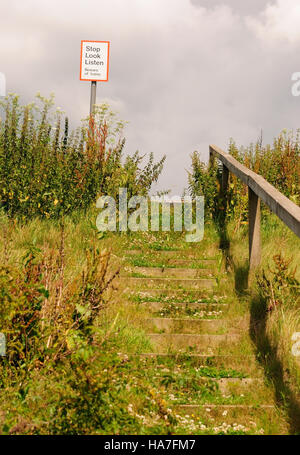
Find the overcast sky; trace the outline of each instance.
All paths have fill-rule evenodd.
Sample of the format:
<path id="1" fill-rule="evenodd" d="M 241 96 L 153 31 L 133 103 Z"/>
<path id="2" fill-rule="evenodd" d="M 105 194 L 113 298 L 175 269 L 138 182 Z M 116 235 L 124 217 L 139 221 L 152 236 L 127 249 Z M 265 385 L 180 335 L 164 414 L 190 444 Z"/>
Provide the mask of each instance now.
<path id="1" fill-rule="evenodd" d="M 144 153 L 154 152 L 157 158 L 167 153 L 167 162 L 159 185 L 161 189 L 172 189 L 173 194 L 181 194 L 187 180 L 185 171 L 190 165 L 190 154 L 197 149 L 206 159 L 209 142 L 226 148 L 231 137 L 244 146 L 258 138 L 262 128 L 264 140 L 268 142 L 284 128 L 294 129 L 300 126 L 300 99 L 291 95 L 291 74 L 300 71 L 300 0 L 68 0 L 2 0 L 0 15 L 0 72 L 6 73 L 7 90 L 20 94 L 25 102 L 32 101 L 37 91 L 46 96 L 55 91 L 57 105 L 65 111 L 75 126 L 88 113 L 90 83 L 79 81 L 80 40 L 110 40 L 111 52 L 109 82 L 98 84 L 97 102 L 108 101 L 123 119 L 130 122 L 125 131 L 127 140 L 126 151 L 131 154 L 137 149 Z"/>

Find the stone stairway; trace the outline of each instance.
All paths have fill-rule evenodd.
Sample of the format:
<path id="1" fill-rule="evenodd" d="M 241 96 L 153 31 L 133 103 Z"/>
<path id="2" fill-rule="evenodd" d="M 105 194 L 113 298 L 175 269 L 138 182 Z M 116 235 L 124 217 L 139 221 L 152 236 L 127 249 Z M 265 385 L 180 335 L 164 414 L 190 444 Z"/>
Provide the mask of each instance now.
<path id="1" fill-rule="evenodd" d="M 281 411 L 274 406 L 274 391 L 271 384 L 267 384 L 263 373 L 256 360 L 249 334 L 250 317 L 246 312 L 232 311 L 233 302 L 227 299 L 219 277 L 226 277 L 221 267 L 220 257 L 212 258 L 197 256 L 194 251 L 161 251 L 153 255 L 150 251 L 148 259 L 139 261 L 131 258 L 144 256 L 140 251 L 127 251 L 124 256 L 125 260 L 120 280 L 123 286 L 124 296 L 137 305 L 137 311 L 141 313 L 141 325 L 147 334 L 151 343 L 152 351 L 136 354 L 136 359 L 146 371 L 153 371 L 153 387 L 163 388 L 167 405 L 188 429 L 196 434 L 237 434 L 241 433 L 258 434 L 278 434 L 287 432 L 285 421 Z"/>

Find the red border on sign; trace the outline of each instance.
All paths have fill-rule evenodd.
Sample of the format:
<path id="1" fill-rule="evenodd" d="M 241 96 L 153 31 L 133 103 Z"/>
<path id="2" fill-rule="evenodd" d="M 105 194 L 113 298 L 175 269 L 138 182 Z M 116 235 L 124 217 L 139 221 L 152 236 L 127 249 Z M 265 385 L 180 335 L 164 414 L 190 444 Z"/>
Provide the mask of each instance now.
<path id="1" fill-rule="evenodd" d="M 101 41 L 85 40 L 81 40 L 81 44 L 80 61 L 80 80 L 83 81 L 97 81 L 106 82 L 108 81 L 109 67 L 110 46 L 110 42 L 108 41 Z M 107 43 L 108 45 L 107 65 L 107 72 L 106 79 L 82 79 L 82 57 L 83 47 L 83 43 L 87 43 L 85 42 L 94 43 Z"/>

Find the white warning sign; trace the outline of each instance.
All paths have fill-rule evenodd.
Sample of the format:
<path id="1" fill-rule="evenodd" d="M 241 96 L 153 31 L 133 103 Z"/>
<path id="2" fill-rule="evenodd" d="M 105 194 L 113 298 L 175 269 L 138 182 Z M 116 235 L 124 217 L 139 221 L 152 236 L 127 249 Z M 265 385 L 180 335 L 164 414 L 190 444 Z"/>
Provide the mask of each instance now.
<path id="1" fill-rule="evenodd" d="M 80 80 L 85 81 L 100 81 L 104 82 L 108 81 L 109 61 L 109 48 L 110 44 L 109 41 L 93 41 L 81 40 L 81 50 L 80 73 Z"/>

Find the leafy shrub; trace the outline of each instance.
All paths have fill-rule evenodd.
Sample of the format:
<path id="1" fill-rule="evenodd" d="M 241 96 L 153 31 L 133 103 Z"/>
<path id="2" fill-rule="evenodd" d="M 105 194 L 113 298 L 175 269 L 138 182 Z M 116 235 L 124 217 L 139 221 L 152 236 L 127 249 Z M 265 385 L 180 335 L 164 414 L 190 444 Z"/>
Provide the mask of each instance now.
<path id="1" fill-rule="evenodd" d="M 219 198 L 220 190 L 220 180 L 221 176 L 220 169 L 216 164 L 212 165 L 204 163 L 201 159 L 201 155 L 196 151 L 191 155 L 192 163 L 192 170 L 188 173 L 189 193 L 194 198 L 197 196 L 204 196 L 205 208 L 205 218 L 212 217 L 213 219 L 217 219 L 223 209 L 223 201 Z"/>
<path id="2" fill-rule="evenodd" d="M 38 99 L 42 104 L 40 108 L 34 104 L 21 107 L 17 96 L 10 94 L 2 104 L 6 118 L 0 124 L 0 204 L 9 215 L 20 217 L 24 219 L 37 216 L 58 218 L 77 209 L 87 209 L 102 194 L 114 196 L 120 186 L 128 188 L 128 194 L 147 194 L 153 182 L 157 180 L 162 170 L 165 157 L 155 163 L 152 153 L 144 168 L 142 164 L 144 157 L 137 152 L 123 160 L 125 140 L 122 136 L 123 122 L 119 121 L 105 104 L 97 108 L 95 116 L 86 121 L 74 132 L 70 133 L 68 118 L 63 121 L 62 112 L 58 110 L 52 115 L 53 97 L 48 100 L 39 95 Z"/>
<path id="3" fill-rule="evenodd" d="M 0 269 L 0 322 L 2 330 L 6 337 L 7 343 L 7 354 L 9 363 L 16 364 L 27 361 L 33 358 L 39 349 L 41 342 L 41 333 L 40 326 L 42 302 L 48 296 L 48 292 L 45 288 L 41 280 L 41 270 L 40 265 L 35 260 L 35 252 L 31 249 L 24 259 L 24 264 L 23 271 L 19 271 L 16 267 L 2 266 Z"/>
<path id="4" fill-rule="evenodd" d="M 77 352 L 92 342 L 93 334 L 92 328 L 99 313 L 107 305 L 104 296 L 118 272 L 117 269 L 108 279 L 107 275 L 110 253 L 106 249 L 100 250 L 91 238 L 91 245 L 85 251 L 85 261 L 82 266 L 82 274 L 74 277 L 66 287 L 64 274 L 65 264 L 64 230 L 62 226 L 60 242 L 55 249 L 41 249 L 31 246 L 24 258 L 22 267 L 5 265 L 0 268 L 0 326 L 7 339 L 7 362 L 11 365 L 23 365 L 27 367 L 33 362 L 42 365 L 47 359 L 55 362 L 68 353 Z"/>
<path id="5" fill-rule="evenodd" d="M 275 270 L 269 270 L 269 274 L 262 270 L 261 276 L 258 276 L 257 281 L 261 297 L 267 302 L 267 310 L 271 311 L 277 307 L 284 306 L 296 309 L 299 304 L 299 296 L 300 284 L 296 277 L 296 269 L 290 270 L 289 265 L 292 260 L 285 260 L 280 253 L 274 256 Z"/>
<path id="6" fill-rule="evenodd" d="M 160 397 L 159 392 L 153 391 L 144 373 L 130 362 L 103 346 L 103 353 L 99 352 L 99 347 L 90 360 L 72 362 L 72 367 L 68 377 L 66 387 L 64 391 L 56 402 L 52 420 L 47 430 L 52 434 L 142 434 L 150 429 L 152 435 L 155 428 L 166 433 L 175 420 L 174 415 L 166 407 L 166 403 Z"/>

